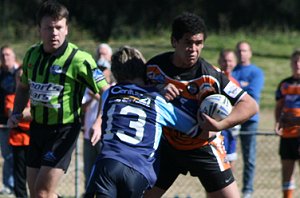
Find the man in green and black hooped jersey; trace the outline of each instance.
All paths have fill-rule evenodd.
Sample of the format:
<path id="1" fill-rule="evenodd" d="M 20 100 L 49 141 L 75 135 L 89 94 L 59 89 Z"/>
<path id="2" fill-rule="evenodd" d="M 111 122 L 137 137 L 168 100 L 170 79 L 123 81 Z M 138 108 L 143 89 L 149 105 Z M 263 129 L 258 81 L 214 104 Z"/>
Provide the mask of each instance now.
<path id="1" fill-rule="evenodd" d="M 59 180 L 66 171 L 70 163 L 72 151 L 74 150 L 80 129 L 80 110 L 82 98 L 86 87 L 95 92 L 101 93 L 109 87 L 103 75 L 90 54 L 80 50 L 73 44 L 65 40 L 68 33 L 68 9 L 61 4 L 55 1 L 45 1 L 41 6 L 37 14 L 37 19 L 39 31 L 42 42 L 31 47 L 27 52 L 23 61 L 23 68 L 24 72 L 20 83 L 17 88 L 17 93 L 14 106 L 13 114 L 8 121 L 8 125 L 12 127 L 16 125 L 22 116 L 22 112 L 29 98 L 30 99 L 33 119 L 31 126 L 31 138 L 27 161 L 27 174 L 30 192 L 30 197 L 57 197 L 55 190 Z M 98 141 L 100 135 L 98 135 L 94 141 Z"/>

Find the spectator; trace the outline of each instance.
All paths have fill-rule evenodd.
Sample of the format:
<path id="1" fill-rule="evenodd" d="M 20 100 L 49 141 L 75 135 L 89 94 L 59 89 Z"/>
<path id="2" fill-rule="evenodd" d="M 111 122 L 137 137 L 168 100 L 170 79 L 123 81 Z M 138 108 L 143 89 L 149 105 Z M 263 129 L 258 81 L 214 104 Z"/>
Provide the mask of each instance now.
<path id="1" fill-rule="evenodd" d="M 56 188 L 60 179 L 67 170 L 71 160 L 71 156 L 76 144 L 77 139 L 81 128 L 80 120 L 81 102 L 86 87 L 88 87 L 96 93 L 104 91 L 108 86 L 101 71 L 97 66 L 95 61 L 90 54 L 78 49 L 77 46 L 67 41 L 66 37 L 68 33 L 68 19 L 69 13 L 66 7 L 56 1 L 49 0 L 43 2 L 37 12 L 37 18 L 38 28 L 42 42 L 32 46 L 27 52 L 23 60 L 23 74 L 17 88 L 13 112 L 8 121 L 8 125 L 12 127 L 16 126 L 22 116 L 22 113 L 30 97 L 32 121 L 30 125 L 30 130 L 31 136 L 26 163 L 27 167 L 27 177 L 30 193 L 30 197 L 59 197 L 56 193 Z M 96 130 L 92 137 L 94 141 L 98 141 L 99 136 Z"/>
<path id="2" fill-rule="evenodd" d="M 109 84 L 114 83 L 115 80 L 114 79 L 110 69 L 111 65 L 112 48 L 107 44 L 106 43 L 102 43 L 100 44 L 99 44 L 96 50 L 96 57 L 97 64 L 100 68 L 105 76 L 107 81 Z"/>
<path id="3" fill-rule="evenodd" d="M 14 187 L 14 193 L 17 198 L 27 198 L 28 196 L 26 182 L 26 168 L 25 157 L 26 155 L 30 137 L 29 134 L 29 127 L 31 119 L 30 109 L 29 102 L 23 112 L 23 117 L 21 121 L 16 128 L 11 128 L 9 135 L 9 143 L 12 147 L 14 166 L 13 165 Z M 13 106 L 15 94 L 7 94 L 5 100 L 5 111 L 8 117 L 12 114 Z M 20 66 L 16 72 L 16 84 L 18 84 L 20 80 L 22 73 L 22 69 Z"/>
<path id="4" fill-rule="evenodd" d="M 103 103 L 102 128 L 103 134 L 102 141 L 102 148 L 89 181 L 85 198 L 93 198 L 95 193 L 99 197 L 109 197 L 113 198 L 120 197 L 142 197 L 144 190 L 148 187 L 153 186 L 156 179 L 156 175 L 153 166 L 155 159 L 155 150 L 157 149 L 162 131 L 160 126 L 165 125 L 175 127 L 184 131 L 188 135 L 193 135 L 196 127 L 197 122 L 192 117 L 168 103 L 156 92 L 154 88 L 145 85 L 146 77 L 146 66 L 142 55 L 137 49 L 126 46 L 119 49 L 112 57 L 112 71 L 117 80 L 118 84 L 112 87 L 103 94 Z"/>
<path id="5" fill-rule="evenodd" d="M 291 63 L 292 75 L 282 80 L 279 84 L 275 94 L 276 98 L 275 118 L 276 124 L 275 130 L 278 135 L 280 135 L 280 143 L 279 152 L 281 160 L 282 183 L 283 197 L 286 198 L 290 198 L 294 197 L 295 181 L 294 176 L 295 172 L 295 168 L 296 162 L 300 160 L 300 117 L 300 54 L 300 50 L 295 50 L 291 56 Z"/>
<path id="6" fill-rule="evenodd" d="M 5 103 L 4 103 L 6 95 L 15 93 L 16 88 L 15 77 L 16 71 L 19 66 L 18 62 L 17 62 L 15 53 L 12 47 L 7 45 L 3 45 L 0 50 L 1 54 L 0 79 L 0 102 L 1 100 L 0 109 L 0 123 L 2 126 L 0 129 L 0 135 L 1 153 L 3 158 L 2 177 L 2 188 L 0 194 L 6 195 L 13 193 L 14 184 L 13 169 L 13 158 L 12 149 L 8 142 L 9 136 L 9 128 L 5 127 L 8 118 L 4 110 Z"/>
<path id="7" fill-rule="evenodd" d="M 227 156 L 227 158 L 230 162 L 231 166 L 231 169 L 234 170 L 234 163 L 237 159 L 237 154 L 236 150 L 237 138 L 238 132 L 239 134 L 240 125 L 237 125 L 233 127 L 232 128 L 223 130 L 221 134 L 223 135 L 224 139 L 224 144 Z M 221 69 L 229 79 L 229 80 L 233 82 L 238 86 L 240 86 L 236 79 L 235 80 L 232 76 L 232 72 L 234 68 L 237 64 L 237 58 L 235 53 L 234 50 L 226 49 L 224 49 L 220 51 L 218 62 L 221 68 Z"/>
<path id="8" fill-rule="evenodd" d="M 247 41 L 242 41 L 237 43 L 236 47 L 236 51 L 238 58 L 238 64 L 233 71 L 232 75 L 240 84 L 242 89 L 245 90 L 259 105 L 262 90 L 264 85 L 264 74 L 262 70 L 257 66 L 251 63 L 252 54 L 252 50 L 250 45 Z M 255 173 L 256 153 L 256 133 L 258 128 L 259 120 L 259 113 L 256 113 L 255 115 L 241 125 L 241 134 L 240 136 L 242 151 L 244 165 L 243 172 L 243 186 L 242 190 L 244 198 L 250 198 L 254 190 L 253 186 Z"/>
<path id="9" fill-rule="evenodd" d="M 91 89 L 86 89 L 83 99 L 84 125 L 84 146 L 83 151 L 84 165 L 85 185 L 86 187 L 91 170 L 96 158 L 99 153 L 100 149 L 100 142 L 93 146 L 91 142 L 91 129 L 98 114 L 100 95 L 92 93 Z M 109 84 L 113 84 L 114 82 L 110 68 L 111 68 L 111 60 L 112 50 L 108 44 L 101 44 L 97 47 L 96 54 L 97 52 L 96 58 L 98 65 L 102 71 L 104 75 L 106 80 Z"/>
<path id="10" fill-rule="evenodd" d="M 202 113 L 203 120 L 200 120 L 200 126 L 202 130 L 200 137 L 194 138 L 189 137 L 169 128 L 164 128 L 164 131 L 160 146 L 160 168 L 158 178 L 154 188 L 146 194 L 146 197 L 161 197 L 176 179 L 180 173 L 185 174 L 189 171 L 192 176 L 198 177 L 205 189 L 209 197 L 239 197 L 238 189 L 233 175 L 231 171 L 229 162 L 225 160 L 226 155 L 222 142 L 221 136 L 219 131 L 236 125 L 246 120 L 257 111 L 256 103 L 247 93 L 230 81 L 218 68 L 213 66 L 200 57 L 206 37 L 206 30 L 204 22 L 199 16 L 191 13 L 185 13 L 175 18 L 172 25 L 171 43 L 175 51 L 160 54 L 149 60 L 147 64 L 149 82 L 155 84 L 166 92 L 165 97 L 173 102 L 173 104 L 192 116 L 196 117 L 199 105 L 204 98 L 211 94 L 216 93 L 225 95 L 235 107 L 228 117 L 221 121 L 217 121 Z"/>

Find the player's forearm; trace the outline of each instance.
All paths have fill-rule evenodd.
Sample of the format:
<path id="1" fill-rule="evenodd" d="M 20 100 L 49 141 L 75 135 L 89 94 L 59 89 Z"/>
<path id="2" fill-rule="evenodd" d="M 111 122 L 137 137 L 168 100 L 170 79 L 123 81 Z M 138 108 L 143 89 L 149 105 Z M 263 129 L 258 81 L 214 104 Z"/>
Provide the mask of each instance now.
<path id="1" fill-rule="evenodd" d="M 29 88 L 23 84 L 19 84 L 17 87 L 16 91 L 16 95 L 15 99 L 14 104 L 13 114 L 21 114 L 27 105 L 29 98 Z"/>
<path id="2" fill-rule="evenodd" d="M 223 120 L 222 119 L 225 128 L 229 128 L 242 123 L 246 121 L 259 111 L 259 109 L 258 105 L 254 99 L 249 95 L 245 95 L 241 101 L 237 103 L 228 117 Z"/>

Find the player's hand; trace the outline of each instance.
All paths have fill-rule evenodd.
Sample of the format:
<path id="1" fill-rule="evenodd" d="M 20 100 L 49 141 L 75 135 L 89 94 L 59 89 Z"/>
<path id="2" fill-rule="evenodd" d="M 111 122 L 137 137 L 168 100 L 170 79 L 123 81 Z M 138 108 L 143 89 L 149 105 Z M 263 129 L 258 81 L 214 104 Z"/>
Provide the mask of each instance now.
<path id="1" fill-rule="evenodd" d="M 14 128 L 17 127 L 18 124 L 21 120 L 23 116 L 22 113 L 20 114 L 12 114 L 9 118 L 7 122 L 7 126 L 10 128 Z"/>
<path id="2" fill-rule="evenodd" d="M 91 142 L 94 147 L 101 138 L 101 135 L 102 133 L 100 128 L 96 129 L 93 129 L 93 126 L 90 130 L 92 131 L 90 131 L 91 137 Z"/>
<path id="3" fill-rule="evenodd" d="M 281 123 L 277 122 L 275 124 L 275 133 L 280 136 L 282 135 L 283 127 L 282 129 Z"/>
<path id="4" fill-rule="evenodd" d="M 198 117 L 198 121 L 200 126 L 202 130 L 202 131 L 199 137 L 202 139 L 208 139 L 214 136 L 220 131 L 221 131 L 219 124 L 219 122 L 215 120 L 206 114 L 205 113 L 201 113 Z"/>
<path id="5" fill-rule="evenodd" d="M 173 84 L 170 83 L 164 87 L 163 90 L 162 95 L 164 95 L 166 99 L 166 100 L 170 101 L 175 99 L 176 97 L 180 95 L 180 93 L 184 90 L 180 89 L 179 89 Z"/>

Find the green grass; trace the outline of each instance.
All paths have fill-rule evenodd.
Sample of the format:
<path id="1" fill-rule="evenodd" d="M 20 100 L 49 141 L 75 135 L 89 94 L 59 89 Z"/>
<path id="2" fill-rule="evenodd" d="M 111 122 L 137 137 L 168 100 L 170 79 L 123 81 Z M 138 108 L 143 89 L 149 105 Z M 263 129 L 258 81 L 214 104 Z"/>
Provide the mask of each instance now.
<path id="1" fill-rule="evenodd" d="M 263 91 L 260 105 L 262 109 L 273 109 L 275 104 L 274 97 L 274 93 L 279 81 L 291 74 L 289 56 L 295 48 L 300 48 L 300 32 L 290 32 L 286 33 L 276 32 L 263 32 L 254 34 L 250 34 L 242 32 L 236 32 L 234 33 L 218 33 L 220 34 L 209 33 L 203 50 L 201 56 L 213 64 L 217 65 L 218 53 L 223 48 L 234 48 L 237 42 L 241 40 L 246 40 L 251 43 L 254 55 L 253 56 L 253 62 L 262 68 L 265 74 L 265 86 Z M 144 55 L 147 60 L 156 54 L 172 49 L 170 45 L 170 37 L 168 32 L 164 32 L 156 35 L 144 35 L 143 37 L 135 38 L 126 38 L 122 37 L 113 39 L 107 42 L 115 49 L 116 49 L 123 45 L 130 45 L 139 49 Z M 75 43 L 83 49 L 93 54 L 97 45 L 101 41 L 96 41 L 92 39 L 88 32 L 86 32 L 76 29 L 76 31 L 71 31 L 69 40 Z M 32 38 L 27 41 L 14 43 L 10 42 L 17 52 L 17 55 L 21 60 L 28 47 L 33 44 Z M 8 42 L 2 41 L 0 38 L 1 43 L 6 43 Z"/>

